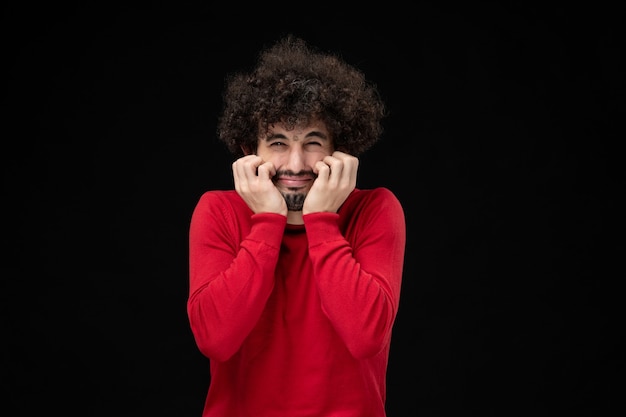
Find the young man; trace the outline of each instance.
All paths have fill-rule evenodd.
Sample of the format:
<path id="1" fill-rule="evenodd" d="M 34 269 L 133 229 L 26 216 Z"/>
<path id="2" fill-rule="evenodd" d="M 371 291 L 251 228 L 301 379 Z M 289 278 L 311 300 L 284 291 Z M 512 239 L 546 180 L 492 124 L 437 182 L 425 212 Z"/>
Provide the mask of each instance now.
<path id="1" fill-rule="evenodd" d="M 235 190 L 206 191 L 199 199 L 190 222 L 190 290 L 187 308 L 190 325 L 199 349 L 210 361 L 210 383 L 202 417 L 385 417 L 386 377 L 392 330 L 399 304 L 406 235 L 404 212 L 398 200 L 388 188 L 356 189 L 358 155 L 373 145 L 380 137 L 385 109 L 374 86 L 366 82 L 362 73 L 336 56 L 318 52 L 299 39 L 289 35 L 261 53 L 254 71 L 229 77 L 224 96 L 224 107 L 217 134 L 237 158 L 232 165 Z"/>

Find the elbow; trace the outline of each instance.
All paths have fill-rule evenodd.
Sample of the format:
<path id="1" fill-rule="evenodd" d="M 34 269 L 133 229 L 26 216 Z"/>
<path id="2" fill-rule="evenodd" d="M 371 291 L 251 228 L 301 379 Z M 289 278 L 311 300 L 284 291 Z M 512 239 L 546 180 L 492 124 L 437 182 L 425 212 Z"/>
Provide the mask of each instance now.
<path id="1" fill-rule="evenodd" d="M 239 344 L 235 343 L 228 333 L 220 330 L 215 324 L 212 325 L 203 315 L 198 308 L 194 308 L 190 302 L 188 310 L 189 324 L 197 347 L 202 354 L 209 359 L 221 362 L 228 360 L 235 354 L 239 347 Z"/>
<path id="2" fill-rule="evenodd" d="M 347 345 L 348 350 L 353 357 L 358 360 L 363 360 L 371 358 L 381 353 L 385 348 L 387 344 L 383 341 L 371 339 L 364 341 L 362 339 L 348 344 Z"/>
<path id="3" fill-rule="evenodd" d="M 196 344 L 200 352 L 206 357 L 212 360 L 219 362 L 224 362 L 230 359 L 235 353 L 237 349 L 232 349 L 228 348 L 226 344 L 222 343 L 218 340 L 209 340 L 206 338 L 200 338 L 196 336 L 195 338 Z"/>
<path id="4" fill-rule="evenodd" d="M 389 347 L 391 339 L 391 333 L 394 321 L 394 315 L 390 309 L 386 314 L 380 314 L 376 320 L 372 314 L 358 325 L 360 326 L 354 326 L 350 331 L 345 333 L 344 341 L 351 355 L 358 360 L 368 359 L 379 354 L 384 350 Z"/>
<path id="5" fill-rule="evenodd" d="M 388 347 L 390 340 L 390 335 L 391 331 L 390 327 L 381 328 L 376 326 L 372 326 L 368 327 L 361 327 L 359 331 L 352 331 L 344 339 L 347 349 L 354 358 L 358 360 L 362 360 L 371 358 L 379 354 Z"/>

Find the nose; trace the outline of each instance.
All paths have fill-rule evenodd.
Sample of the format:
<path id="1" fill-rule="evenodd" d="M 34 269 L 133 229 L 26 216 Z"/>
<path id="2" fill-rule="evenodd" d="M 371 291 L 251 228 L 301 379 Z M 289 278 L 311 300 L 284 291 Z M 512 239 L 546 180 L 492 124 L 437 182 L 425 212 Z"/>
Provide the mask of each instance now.
<path id="1" fill-rule="evenodd" d="M 283 169 L 292 171 L 295 173 L 302 171 L 305 167 L 305 157 L 304 152 L 302 147 L 298 144 L 290 147 Z"/>

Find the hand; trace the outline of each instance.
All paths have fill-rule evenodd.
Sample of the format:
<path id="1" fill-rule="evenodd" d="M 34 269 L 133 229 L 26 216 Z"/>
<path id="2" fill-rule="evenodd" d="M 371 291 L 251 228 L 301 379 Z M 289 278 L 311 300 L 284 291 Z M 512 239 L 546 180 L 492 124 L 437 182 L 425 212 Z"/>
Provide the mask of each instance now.
<path id="1" fill-rule="evenodd" d="M 284 198 L 272 181 L 272 177 L 276 174 L 276 170 L 274 166 L 271 162 L 264 162 L 259 156 L 253 155 L 247 155 L 236 160 L 232 165 L 235 189 L 242 198 L 254 213 L 260 213 L 264 212 L 281 214 L 287 217 L 287 207 Z"/>
<path id="2" fill-rule="evenodd" d="M 355 188 L 359 160 L 353 156 L 336 150 L 332 155 L 326 157 L 322 160 L 317 162 L 314 167 L 314 171 L 318 175 L 305 199 L 303 207 L 303 215 L 314 212 L 337 212 L 340 207 Z"/>

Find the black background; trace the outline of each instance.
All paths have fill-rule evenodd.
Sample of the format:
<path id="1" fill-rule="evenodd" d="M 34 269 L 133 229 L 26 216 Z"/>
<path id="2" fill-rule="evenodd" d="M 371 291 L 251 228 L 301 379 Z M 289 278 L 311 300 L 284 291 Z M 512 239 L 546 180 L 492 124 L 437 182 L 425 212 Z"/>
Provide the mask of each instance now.
<path id="1" fill-rule="evenodd" d="M 600 3 L 532 6 L 522 2 L 454 4 L 443 2 L 418 2 L 404 8 L 363 4 L 337 11 L 332 4 L 249 5 L 183 2 L 142 5 L 5 4 L 2 17 L 3 94 L 2 165 L 2 382 L 7 416 L 34 416 L 46 412 L 85 416 L 200 416 L 208 382 L 208 361 L 197 351 L 186 319 L 188 222 L 195 203 L 204 190 L 231 187 L 230 154 L 216 141 L 215 128 L 225 74 L 251 67 L 260 49 L 287 33 L 297 34 L 321 49 L 339 53 L 377 84 L 390 109 L 381 141 L 362 158 L 358 187 L 386 186 L 396 193 L 406 210 L 408 239 L 402 298 L 394 332 L 388 377 L 388 416 L 547 415 L 555 411 L 594 416 L 608 409 L 624 410 L 624 357 L 621 283 L 625 276 L 623 152 L 625 112 L 624 7 Z"/>

